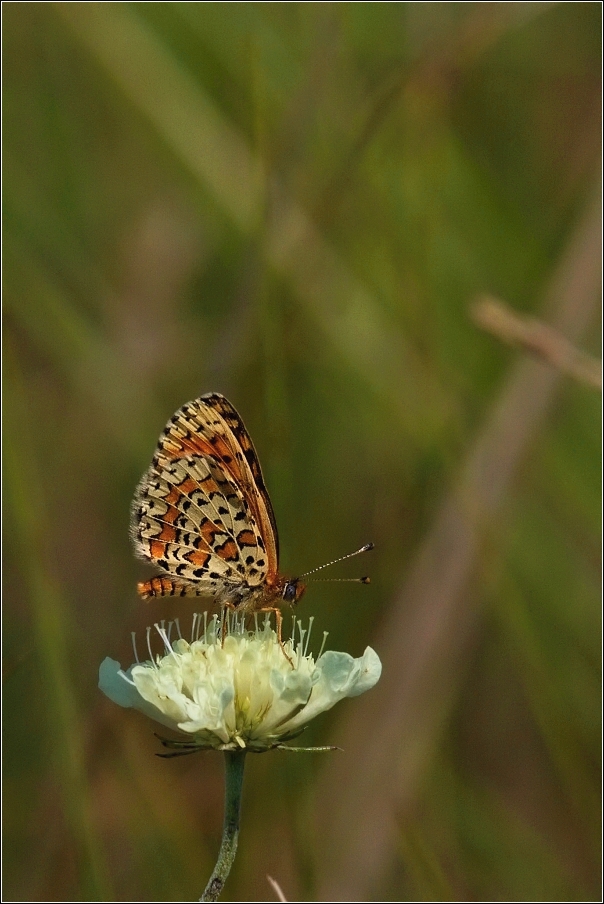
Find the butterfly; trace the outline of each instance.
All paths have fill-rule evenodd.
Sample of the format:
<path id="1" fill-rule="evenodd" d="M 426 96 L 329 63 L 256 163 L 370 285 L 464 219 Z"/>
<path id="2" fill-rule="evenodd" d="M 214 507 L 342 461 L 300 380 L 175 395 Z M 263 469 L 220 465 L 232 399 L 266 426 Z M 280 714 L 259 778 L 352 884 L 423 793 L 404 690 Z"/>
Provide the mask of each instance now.
<path id="1" fill-rule="evenodd" d="M 159 568 L 162 574 L 138 584 L 137 591 L 143 599 L 164 596 L 210 596 L 221 606 L 245 614 L 262 611 L 275 611 L 279 636 L 281 632 L 280 604 L 296 605 L 307 588 L 300 578 L 287 578 L 279 572 L 279 541 L 274 513 L 254 446 L 239 414 L 225 397 L 211 392 L 182 406 L 168 422 L 161 436 L 150 466 L 137 487 L 131 510 L 131 534 L 136 554 Z M 373 548 L 368 544 L 358 552 Z M 357 579 L 367 584 L 369 578 Z"/>

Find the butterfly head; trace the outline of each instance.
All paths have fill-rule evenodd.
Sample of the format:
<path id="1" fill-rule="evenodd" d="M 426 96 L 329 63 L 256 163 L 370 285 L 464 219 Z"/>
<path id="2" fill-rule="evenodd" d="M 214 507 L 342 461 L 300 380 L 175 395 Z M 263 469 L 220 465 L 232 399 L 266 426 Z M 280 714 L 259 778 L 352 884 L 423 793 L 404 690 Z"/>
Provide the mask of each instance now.
<path id="1" fill-rule="evenodd" d="M 295 606 L 305 592 L 306 586 L 299 578 L 293 578 L 285 581 L 282 592 L 282 599 L 291 606 Z"/>

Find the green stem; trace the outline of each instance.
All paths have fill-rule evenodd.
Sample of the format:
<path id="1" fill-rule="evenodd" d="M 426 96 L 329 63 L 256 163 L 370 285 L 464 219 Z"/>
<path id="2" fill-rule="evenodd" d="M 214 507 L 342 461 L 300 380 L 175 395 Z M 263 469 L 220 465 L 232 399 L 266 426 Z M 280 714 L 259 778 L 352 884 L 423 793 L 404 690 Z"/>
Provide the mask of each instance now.
<path id="1" fill-rule="evenodd" d="M 217 901 L 229 874 L 235 857 L 238 841 L 241 801 L 246 750 L 239 751 L 225 751 L 225 807 L 223 833 L 221 845 L 215 868 L 202 896 L 199 902 L 213 902 Z"/>

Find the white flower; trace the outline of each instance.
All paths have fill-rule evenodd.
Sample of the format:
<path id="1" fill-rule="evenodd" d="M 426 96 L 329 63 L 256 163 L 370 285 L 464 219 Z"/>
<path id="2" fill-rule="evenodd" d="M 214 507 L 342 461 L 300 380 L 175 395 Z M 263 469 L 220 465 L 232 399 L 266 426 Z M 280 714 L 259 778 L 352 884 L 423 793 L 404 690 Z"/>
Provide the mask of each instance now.
<path id="1" fill-rule="evenodd" d="M 299 734 L 310 720 L 345 697 L 358 695 L 371 688 L 381 676 L 381 661 L 369 646 L 358 660 L 343 652 L 326 651 L 315 661 L 308 649 L 310 630 L 304 631 L 298 622 L 299 640 L 285 640 L 282 649 L 268 619 L 252 631 L 246 630 L 241 620 L 231 619 L 223 643 L 216 617 L 200 633 L 202 618 L 195 615 L 191 643 L 180 637 L 172 643 L 163 626 L 155 626 L 164 643 L 165 653 L 144 663 L 137 663 L 124 672 L 116 661 L 106 658 L 100 667 L 99 686 L 110 699 L 124 707 L 134 707 L 166 726 L 188 735 L 191 743 L 175 742 L 174 746 L 215 748 L 223 750 L 246 749 L 259 752 L 278 746 Z"/>

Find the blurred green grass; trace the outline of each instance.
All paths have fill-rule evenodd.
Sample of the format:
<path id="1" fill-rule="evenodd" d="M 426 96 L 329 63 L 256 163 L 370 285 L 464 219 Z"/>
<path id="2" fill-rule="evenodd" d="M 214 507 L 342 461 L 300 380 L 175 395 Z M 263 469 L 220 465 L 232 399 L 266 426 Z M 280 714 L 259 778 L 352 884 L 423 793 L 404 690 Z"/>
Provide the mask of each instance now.
<path id="1" fill-rule="evenodd" d="M 226 393 L 241 413 L 257 445 L 278 518 L 284 570 L 303 571 L 373 539 L 370 588 L 317 584 L 303 602 L 334 646 L 357 654 L 390 624 L 398 590 L 519 354 L 474 327 L 467 309 L 476 292 L 494 292 L 520 311 L 546 317 L 540 301 L 600 173 L 600 4 L 276 3 L 4 4 L 4 424 L 5 428 L 4 811 L 4 897 L 13 900 L 184 900 L 199 897 L 221 833 L 222 777 L 219 757 L 158 761 L 151 725 L 102 701 L 96 685 L 98 664 L 106 654 L 130 662 L 129 633 L 175 611 L 170 601 L 143 608 L 133 589 L 143 570 L 132 558 L 127 532 L 129 501 L 166 419 L 186 400 L 213 389 Z M 469 590 L 480 611 L 460 667 L 441 677 L 444 716 L 430 739 L 411 802 L 398 809 L 395 845 L 368 886 L 379 900 L 600 900 L 600 399 L 591 389 L 565 381 L 494 522 L 487 526 Z M 224 900 L 265 900 L 269 872 L 292 900 L 313 900 L 343 838 L 316 835 L 322 762 L 269 754 L 251 761 L 246 785 L 240 854 Z M 330 742 L 334 719 L 327 715 L 309 731 L 309 743 Z M 599 355 L 600 324 L 593 321 L 581 344 Z M 369 846 L 374 828 L 366 814 L 357 814 Z"/>

